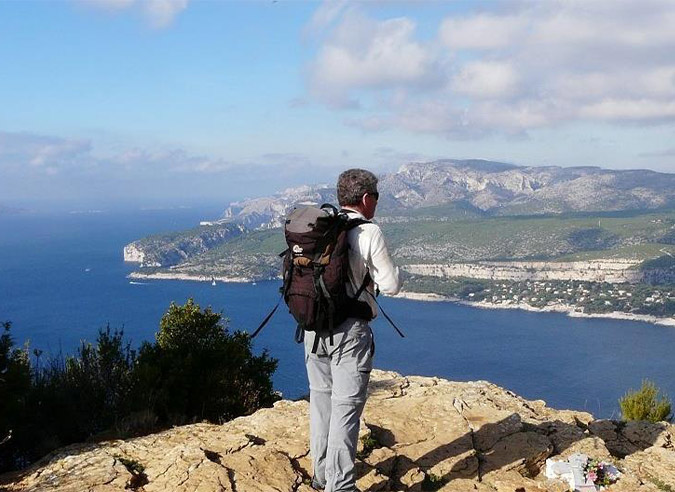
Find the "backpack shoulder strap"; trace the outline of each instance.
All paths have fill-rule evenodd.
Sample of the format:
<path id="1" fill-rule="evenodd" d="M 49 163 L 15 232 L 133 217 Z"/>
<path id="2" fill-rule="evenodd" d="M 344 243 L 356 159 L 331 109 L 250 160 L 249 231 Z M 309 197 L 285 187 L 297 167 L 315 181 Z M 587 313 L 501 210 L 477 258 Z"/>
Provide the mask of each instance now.
<path id="1" fill-rule="evenodd" d="M 346 230 L 350 230 L 360 225 L 364 224 L 368 224 L 372 223 L 371 221 L 364 219 L 357 218 L 355 219 L 348 219 L 347 221 Z"/>
<path id="2" fill-rule="evenodd" d="M 350 230 L 355 227 L 364 224 L 372 223 L 373 222 L 364 218 L 357 218 L 349 219 L 348 214 L 351 210 L 344 209 L 340 209 L 338 214 L 345 216 L 347 220 L 346 221 L 346 230 Z"/>

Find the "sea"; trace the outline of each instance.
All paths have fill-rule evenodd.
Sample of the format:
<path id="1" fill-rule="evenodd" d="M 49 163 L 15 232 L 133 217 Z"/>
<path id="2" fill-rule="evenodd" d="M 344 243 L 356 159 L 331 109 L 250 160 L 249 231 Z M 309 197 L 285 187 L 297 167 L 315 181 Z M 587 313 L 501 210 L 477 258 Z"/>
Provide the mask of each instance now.
<path id="1" fill-rule="evenodd" d="M 122 330 L 133 346 L 154 338 L 161 317 L 172 302 L 184 304 L 189 297 L 201 306 L 222 313 L 229 330 L 253 331 L 278 300 L 279 282 L 226 283 L 162 280 L 132 281 L 126 276 L 137 267 L 123 262 L 123 248 L 126 243 L 150 234 L 185 229 L 197 225 L 200 220 L 216 218 L 222 210 L 218 206 L 196 208 L 83 211 L 68 213 L 28 213 L 0 216 L 0 321 L 12 321 L 11 333 L 17 346 L 43 350 L 42 358 L 75 353 L 83 341 L 94 342 L 99 330 L 108 326 Z M 381 304 L 407 336 L 401 338 L 383 318 L 372 322 L 376 340 L 375 367 L 408 375 L 436 376 L 456 381 L 488 380 L 529 399 L 543 399 L 552 407 L 589 411 L 599 418 L 618 418 L 618 399 L 629 389 L 637 389 L 645 378 L 651 379 L 670 396 L 675 396 L 675 328 L 625 320 L 570 318 L 563 314 L 474 308 L 449 302 L 430 302 L 382 297 Z M 294 342 L 295 324 L 286 310 L 281 308 L 253 343 L 257 353 L 265 350 L 280 362 L 274 377 L 274 385 L 286 398 L 295 399 L 308 393 L 302 346 Z"/>

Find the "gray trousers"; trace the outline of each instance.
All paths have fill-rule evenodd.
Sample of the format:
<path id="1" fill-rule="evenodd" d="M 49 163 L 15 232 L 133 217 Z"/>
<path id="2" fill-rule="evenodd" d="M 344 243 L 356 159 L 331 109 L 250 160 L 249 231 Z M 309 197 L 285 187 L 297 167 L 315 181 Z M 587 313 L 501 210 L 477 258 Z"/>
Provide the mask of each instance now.
<path id="1" fill-rule="evenodd" d="M 332 345 L 328 334 L 305 333 L 305 359 L 310 389 L 310 450 L 313 461 L 315 486 L 324 487 L 326 492 L 356 491 L 355 457 L 358 440 L 360 418 L 365 404 L 374 351 L 373 335 L 367 321 L 349 318 L 334 331 Z M 315 337 L 319 338 L 316 353 L 312 353 Z"/>

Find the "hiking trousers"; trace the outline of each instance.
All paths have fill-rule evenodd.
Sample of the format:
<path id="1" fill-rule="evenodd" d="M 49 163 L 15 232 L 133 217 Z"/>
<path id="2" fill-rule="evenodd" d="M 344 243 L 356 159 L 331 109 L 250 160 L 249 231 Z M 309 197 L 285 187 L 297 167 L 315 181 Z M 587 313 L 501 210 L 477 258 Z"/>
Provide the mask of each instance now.
<path id="1" fill-rule="evenodd" d="M 330 334 L 305 332 L 305 359 L 310 389 L 310 451 L 313 462 L 314 477 L 313 482 L 315 486 L 324 487 L 326 492 L 352 492 L 356 490 L 355 456 L 358 440 L 360 418 L 365 405 L 374 352 L 373 334 L 367 321 L 354 318 L 349 318 L 333 331 L 332 344 Z M 316 353 L 311 352 L 318 336 Z"/>

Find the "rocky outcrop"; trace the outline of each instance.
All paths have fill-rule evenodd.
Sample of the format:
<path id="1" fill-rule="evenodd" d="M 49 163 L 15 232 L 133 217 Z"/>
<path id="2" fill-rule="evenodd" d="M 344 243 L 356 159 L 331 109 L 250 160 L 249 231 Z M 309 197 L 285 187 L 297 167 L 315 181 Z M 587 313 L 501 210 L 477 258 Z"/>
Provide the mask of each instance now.
<path id="1" fill-rule="evenodd" d="M 337 203 L 335 188 L 327 185 L 305 185 L 295 188 L 290 188 L 280 192 L 272 197 L 265 197 L 250 199 L 239 202 L 234 202 L 229 205 L 222 215 L 222 219 L 242 224 L 251 229 L 265 229 L 283 226 L 283 220 L 289 211 L 296 205 L 313 205 L 318 206 L 324 203 Z"/>
<path id="2" fill-rule="evenodd" d="M 435 378 L 401 376 L 392 372 L 373 371 L 362 427 L 362 443 L 358 461 L 358 487 L 364 491 L 418 491 L 423 490 L 504 492 L 567 491 L 564 483 L 545 479 L 542 470 L 547 458 L 563 459 L 576 452 L 614 462 L 624 474 L 608 492 L 644 492 L 675 488 L 675 427 L 669 424 L 621 423 L 594 419 L 589 413 L 551 409 L 542 401 L 528 401 L 489 382 L 453 382 Z M 184 426 L 141 438 L 67 447 L 51 455 L 19 475 L 0 477 L 0 487 L 9 492 L 141 490 L 146 491 L 220 491 L 235 492 L 290 491 L 308 492 L 311 467 L 308 446 L 308 402 L 279 401 L 275 406 L 221 425 L 199 424 Z"/>
<path id="3" fill-rule="evenodd" d="M 591 282 L 630 283 L 650 282 L 656 274 L 656 270 L 641 270 L 636 268 L 641 262 L 630 260 L 593 260 L 574 262 L 490 262 L 435 264 L 412 264 L 401 267 L 410 274 L 440 277 L 463 277 L 496 280 L 527 281 L 570 280 Z M 665 270 L 658 277 L 661 281 L 667 272 Z M 675 281 L 675 277 L 669 281 Z"/>
<path id="4" fill-rule="evenodd" d="M 397 172 L 380 175 L 380 214 L 393 215 L 416 209 L 462 204 L 454 213 L 465 214 L 469 212 L 491 215 L 533 215 L 570 212 L 607 211 L 650 209 L 675 205 L 675 175 L 644 170 L 614 170 L 595 167 L 528 167 L 482 160 L 454 160 L 446 159 L 432 162 L 407 164 L 400 167 Z M 269 197 L 256 198 L 233 203 L 224 212 L 223 217 L 251 228 L 268 228 L 281 226 L 286 213 L 295 205 L 303 203 L 320 204 L 326 202 L 335 203 L 335 188 L 324 185 L 305 186 L 285 190 Z"/>
<path id="5" fill-rule="evenodd" d="M 181 263 L 188 259 L 217 247 L 245 233 L 248 229 L 240 224 L 217 224 L 210 226 L 204 226 L 183 232 L 176 232 L 150 236 L 126 245 L 124 249 L 124 262 L 139 262 L 142 267 L 167 267 Z"/>
<path id="6" fill-rule="evenodd" d="M 123 252 L 124 262 L 134 262 L 143 264 L 145 259 L 146 254 L 144 250 L 140 246 L 138 242 L 134 242 L 129 244 L 124 247 Z"/>

